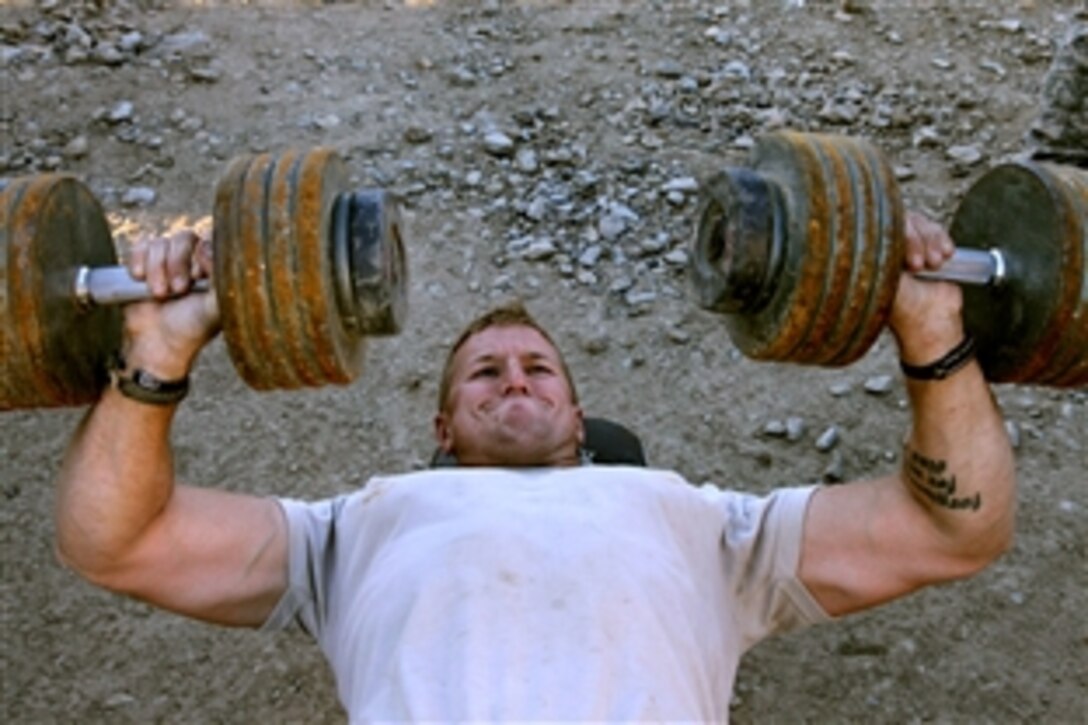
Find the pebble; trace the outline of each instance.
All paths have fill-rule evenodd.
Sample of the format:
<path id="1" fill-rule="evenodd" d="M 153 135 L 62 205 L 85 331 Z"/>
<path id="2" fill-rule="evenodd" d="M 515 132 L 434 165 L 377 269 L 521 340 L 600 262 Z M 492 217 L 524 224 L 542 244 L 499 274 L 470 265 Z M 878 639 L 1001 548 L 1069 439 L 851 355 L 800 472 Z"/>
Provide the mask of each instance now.
<path id="1" fill-rule="evenodd" d="M 845 480 L 844 475 L 844 470 L 845 466 L 842 454 L 837 450 L 833 450 L 830 459 L 822 474 L 823 482 L 834 484 L 834 483 L 840 483 Z"/>
<path id="2" fill-rule="evenodd" d="M 131 121 L 134 115 L 134 104 L 129 101 L 122 101 L 118 103 L 108 112 L 107 119 L 111 124 L 118 124 Z"/>
<path id="3" fill-rule="evenodd" d="M 840 432 L 838 426 L 832 425 L 825 429 L 817 438 L 815 444 L 816 449 L 821 452 L 828 452 L 835 448 L 839 442 L 840 438 Z"/>
<path id="4" fill-rule="evenodd" d="M 853 384 L 843 381 L 834 383 L 829 388 L 829 393 L 836 398 L 848 396 L 853 390 Z"/>
<path id="5" fill-rule="evenodd" d="M 127 208 L 151 206 L 154 203 L 157 197 L 156 191 L 149 187 L 138 186 L 129 188 L 124 191 L 121 197 L 121 204 Z"/>
<path id="6" fill-rule="evenodd" d="M 483 143 L 485 151 L 490 154 L 497 157 L 507 157 L 513 154 L 515 146 L 514 141 L 504 133 L 497 131 L 491 131 L 484 136 Z"/>
<path id="7" fill-rule="evenodd" d="M 797 416 L 791 416 L 786 419 L 786 438 L 791 442 L 796 442 L 802 439 L 806 430 L 806 426 L 803 419 Z"/>
<path id="8" fill-rule="evenodd" d="M 780 420 L 771 420 L 766 423 L 762 430 L 763 435 L 774 438 L 785 438 L 787 433 L 786 424 Z"/>
<path id="9" fill-rule="evenodd" d="M 894 378 L 890 375 L 879 375 L 867 379 L 864 385 L 864 389 L 867 393 L 878 396 L 887 394 L 893 389 L 894 383 Z"/>

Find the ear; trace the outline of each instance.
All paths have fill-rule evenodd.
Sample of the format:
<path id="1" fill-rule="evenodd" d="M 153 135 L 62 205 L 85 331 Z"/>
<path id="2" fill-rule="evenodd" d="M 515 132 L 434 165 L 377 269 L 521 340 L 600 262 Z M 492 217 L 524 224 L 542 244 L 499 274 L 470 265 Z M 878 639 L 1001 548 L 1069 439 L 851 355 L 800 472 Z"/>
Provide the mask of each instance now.
<path id="1" fill-rule="evenodd" d="M 447 414 L 443 412 L 439 412 L 434 419 L 434 426 L 436 441 L 441 450 L 446 453 L 452 453 L 453 447 L 453 439 L 452 428 Z"/>

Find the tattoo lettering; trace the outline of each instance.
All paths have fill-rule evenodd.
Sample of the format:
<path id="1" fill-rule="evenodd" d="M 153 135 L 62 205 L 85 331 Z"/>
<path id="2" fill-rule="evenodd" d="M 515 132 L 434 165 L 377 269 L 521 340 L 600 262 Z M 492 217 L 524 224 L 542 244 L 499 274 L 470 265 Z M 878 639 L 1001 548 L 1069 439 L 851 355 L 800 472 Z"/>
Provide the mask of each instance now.
<path id="1" fill-rule="evenodd" d="M 929 458 L 908 447 L 906 453 L 904 468 L 907 479 L 914 488 L 934 503 L 947 509 L 977 511 L 981 506 L 981 495 L 977 492 L 973 495 L 956 497 L 957 489 L 956 477 L 947 470 L 947 461 Z"/>

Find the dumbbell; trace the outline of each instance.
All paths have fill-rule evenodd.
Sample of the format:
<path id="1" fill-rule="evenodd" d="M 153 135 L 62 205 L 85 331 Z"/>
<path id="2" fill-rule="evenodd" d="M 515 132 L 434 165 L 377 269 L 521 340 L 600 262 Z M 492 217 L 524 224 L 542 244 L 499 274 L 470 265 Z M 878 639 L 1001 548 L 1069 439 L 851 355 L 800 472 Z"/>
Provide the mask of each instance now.
<path id="1" fill-rule="evenodd" d="M 721 314 L 733 341 L 743 354 L 754 359 L 831 366 L 846 366 L 866 353 L 885 326 L 897 289 L 904 256 L 904 206 L 891 165 L 873 145 L 863 140 L 830 135 L 778 132 L 758 139 L 745 166 L 723 169 L 702 186 L 689 270 L 699 306 Z M 988 381 L 1071 387 L 1088 385 L 1088 174 L 1082 170 L 1045 163 L 1016 162 L 997 166 L 971 186 L 955 213 L 949 232 L 958 245 L 954 256 L 939 269 L 917 276 L 960 283 L 964 286 L 964 322 L 977 341 L 977 355 Z"/>
<path id="2" fill-rule="evenodd" d="M 212 284 L 230 357 L 242 378 L 253 388 L 263 390 L 350 383 L 361 373 L 366 337 L 399 333 L 407 311 L 407 270 L 399 207 L 394 196 L 380 189 L 349 190 L 345 165 L 333 150 L 320 148 L 234 158 L 216 185 L 212 235 L 214 270 Z M 0 396 L 0 409 L 73 406 L 93 402 L 104 386 L 108 358 L 120 348 L 122 325 L 119 304 L 149 298 L 148 288 L 119 265 L 109 226 L 99 202 L 81 182 L 68 175 L 50 174 L 16 178 L 0 192 L 0 339 L 4 372 Z"/>

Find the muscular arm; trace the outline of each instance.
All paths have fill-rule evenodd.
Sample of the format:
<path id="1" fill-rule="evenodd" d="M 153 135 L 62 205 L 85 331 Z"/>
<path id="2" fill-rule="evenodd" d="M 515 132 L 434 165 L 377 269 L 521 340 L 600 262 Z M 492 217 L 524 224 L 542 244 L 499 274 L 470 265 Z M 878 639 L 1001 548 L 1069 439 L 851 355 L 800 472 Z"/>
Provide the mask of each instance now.
<path id="1" fill-rule="evenodd" d="M 176 484 L 169 434 L 176 406 L 155 406 L 131 400 L 110 389 L 91 410 L 73 438 L 57 481 L 57 552 L 61 560 L 94 583 L 180 613 L 224 624 L 257 626 L 264 621 L 286 586 L 286 525 L 278 505 L 272 500 Z M 214 332 L 215 321 L 198 294 L 165 303 L 142 303 L 126 309 L 126 354 L 130 367 L 140 367 L 168 380 L 185 376 L 203 345 Z M 181 289 L 189 284 L 182 263 L 159 259 L 157 271 L 148 271 L 148 281 L 160 285 L 159 293 L 166 297 L 170 287 L 161 288 L 163 274 L 182 270 Z M 184 245 L 174 254 L 187 265 L 192 245 Z"/>
<path id="2" fill-rule="evenodd" d="M 820 603 L 832 614 L 843 614 L 876 605 L 924 586 L 967 576 L 980 570 L 1006 550 L 1012 541 L 1015 506 L 1015 464 L 1002 419 L 978 364 L 973 362 L 943 381 L 906 381 L 912 410 L 912 425 L 904 446 L 900 471 L 884 478 L 821 489 L 813 497 L 806 519 L 800 576 Z M 963 339 L 959 290 L 952 285 L 904 278 L 891 323 L 904 361 L 922 365 L 941 357 Z M 931 236 L 931 244 L 942 246 L 948 239 L 932 241 L 938 235 L 932 228 L 912 229 L 911 250 L 919 250 Z M 916 258 L 907 266 L 916 269 L 926 262 Z M 934 255 L 928 266 L 938 266 L 941 255 Z"/>

